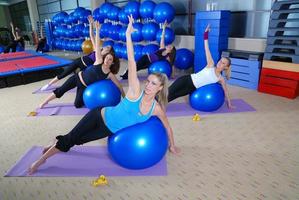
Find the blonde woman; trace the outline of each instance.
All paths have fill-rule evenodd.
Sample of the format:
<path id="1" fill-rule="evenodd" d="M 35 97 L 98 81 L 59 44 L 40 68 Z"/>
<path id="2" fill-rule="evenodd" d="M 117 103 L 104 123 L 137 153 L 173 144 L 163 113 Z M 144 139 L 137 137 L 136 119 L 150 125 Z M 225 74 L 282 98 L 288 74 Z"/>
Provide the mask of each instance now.
<path id="1" fill-rule="evenodd" d="M 205 68 L 198 72 L 188 75 L 183 76 L 175 80 L 171 86 L 170 85 L 169 90 L 168 103 L 175 99 L 179 97 L 187 95 L 191 93 L 196 90 L 196 89 L 206 85 L 219 82 L 222 86 L 224 91 L 227 102 L 228 108 L 233 108 L 230 99 L 229 93 L 226 84 L 225 79 L 221 75 L 224 70 L 226 77 L 227 81 L 230 77 L 230 70 L 231 70 L 230 66 L 231 62 L 230 58 L 226 57 L 222 57 L 218 62 L 215 68 L 214 63 L 211 55 L 208 42 L 208 34 L 210 30 L 210 26 L 208 25 L 204 33 L 204 44 L 206 56 L 207 64 Z"/>

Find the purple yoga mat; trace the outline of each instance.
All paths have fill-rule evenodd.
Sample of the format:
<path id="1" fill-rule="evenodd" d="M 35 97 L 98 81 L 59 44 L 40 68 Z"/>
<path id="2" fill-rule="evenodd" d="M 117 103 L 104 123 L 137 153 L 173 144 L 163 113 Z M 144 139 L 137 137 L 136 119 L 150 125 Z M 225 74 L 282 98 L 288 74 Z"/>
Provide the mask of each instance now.
<path id="1" fill-rule="evenodd" d="M 53 91 L 57 88 L 61 86 L 53 85 L 55 86 L 49 86 L 46 90 L 42 91 L 41 92 L 41 88 L 38 89 L 32 92 L 32 94 L 48 93 L 52 93 L 52 91 Z M 72 89 L 69 91 L 67 92 L 76 92 L 76 88 Z"/>
<path id="2" fill-rule="evenodd" d="M 205 112 L 194 110 L 189 104 L 185 103 L 172 103 L 168 104 L 167 111 L 167 117 L 191 116 L 197 113 L 201 115 L 206 115 L 224 113 L 230 113 L 249 112 L 256 111 L 253 107 L 241 99 L 234 99 L 232 100 L 231 101 L 233 106 L 237 107 L 233 109 L 228 109 L 225 103 L 221 108 L 216 111 L 210 112 Z M 78 109 L 74 107 L 73 103 L 62 103 L 58 104 L 50 104 L 46 105 L 43 109 L 38 109 L 36 110 L 37 114 L 36 116 L 45 116 L 66 115 L 83 115 L 87 113 L 89 109 L 85 108 L 82 108 Z"/>
<path id="3" fill-rule="evenodd" d="M 69 152 L 65 153 L 59 153 L 50 158 L 31 176 L 44 177 L 98 177 L 99 175 L 112 176 L 167 176 L 167 163 L 165 157 L 158 163 L 150 168 L 139 170 L 131 170 L 121 167 L 114 162 L 109 156 L 107 151 L 107 147 L 95 146 L 74 146 Z M 27 173 L 28 167 L 35 161 L 39 158 L 42 152 L 42 147 L 34 146 L 4 175 L 7 176 L 29 176 Z"/>

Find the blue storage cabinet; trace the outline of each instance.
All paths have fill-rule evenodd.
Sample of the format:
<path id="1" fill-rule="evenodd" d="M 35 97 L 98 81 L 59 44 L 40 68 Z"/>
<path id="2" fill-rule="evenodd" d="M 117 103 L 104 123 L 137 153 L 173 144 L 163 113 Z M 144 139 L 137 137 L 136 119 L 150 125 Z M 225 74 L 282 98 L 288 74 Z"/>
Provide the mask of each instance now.
<path id="1" fill-rule="evenodd" d="M 206 66 L 206 60 L 204 48 L 204 44 L 203 35 L 206 27 L 210 23 L 211 30 L 209 34 L 209 45 L 211 53 L 215 63 L 220 59 L 222 50 L 226 50 L 228 46 L 228 38 L 230 19 L 230 11 L 200 11 L 196 13 L 195 22 L 195 49 L 194 54 L 195 52 L 194 65 L 194 72 L 198 72 Z"/>
<path id="2" fill-rule="evenodd" d="M 231 74 L 230 79 L 226 81 L 229 84 L 243 87 L 255 90 L 257 90 L 259 81 L 261 67 L 262 63 L 263 53 L 253 52 L 238 51 L 234 51 L 230 50 L 232 51 L 224 51 L 222 52 L 222 56 L 231 58 Z"/>

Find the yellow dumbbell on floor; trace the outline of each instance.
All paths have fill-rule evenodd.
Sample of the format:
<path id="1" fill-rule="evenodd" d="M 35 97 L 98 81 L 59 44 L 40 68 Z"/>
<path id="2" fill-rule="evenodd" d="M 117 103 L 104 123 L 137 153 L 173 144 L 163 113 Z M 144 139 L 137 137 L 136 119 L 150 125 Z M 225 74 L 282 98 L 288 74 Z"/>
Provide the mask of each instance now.
<path id="1" fill-rule="evenodd" d="M 199 121 L 200 119 L 200 118 L 199 114 L 195 114 L 192 119 L 194 121 Z"/>
<path id="2" fill-rule="evenodd" d="M 108 183 L 108 182 L 105 176 L 103 175 L 102 174 L 99 178 L 93 181 L 92 180 L 92 185 L 96 187 L 96 186 L 103 185 L 107 185 Z"/>

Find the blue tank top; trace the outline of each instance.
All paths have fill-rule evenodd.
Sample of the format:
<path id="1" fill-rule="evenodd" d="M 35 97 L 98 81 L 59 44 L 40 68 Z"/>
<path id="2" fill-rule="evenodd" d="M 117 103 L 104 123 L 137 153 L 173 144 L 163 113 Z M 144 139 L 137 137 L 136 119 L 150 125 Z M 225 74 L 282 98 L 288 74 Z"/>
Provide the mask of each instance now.
<path id="1" fill-rule="evenodd" d="M 126 97 L 117 105 L 113 107 L 106 107 L 104 112 L 105 122 L 110 131 L 114 133 L 122 129 L 138 123 L 144 122 L 150 118 L 154 109 L 156 103 L 155 99 L 154 101 L 149 112 L 145 115 L 141 113 L 140 109 L 140 105 L 143 95 L 143 91 L 140 96 L 139 96 L 137 100 L 131 100 Z"/>
<path id="2" fill-rule="evenodd" d="M 106 79 L 107 78 L 109 73 L 107 74 L 105 74 L 102 70 L 102 66 L 100 63 L 99 65 L 95 65 L 88 67 L 83 71 L 82 72 L 82 77 L 87 86 L 95 82 Z"/>

